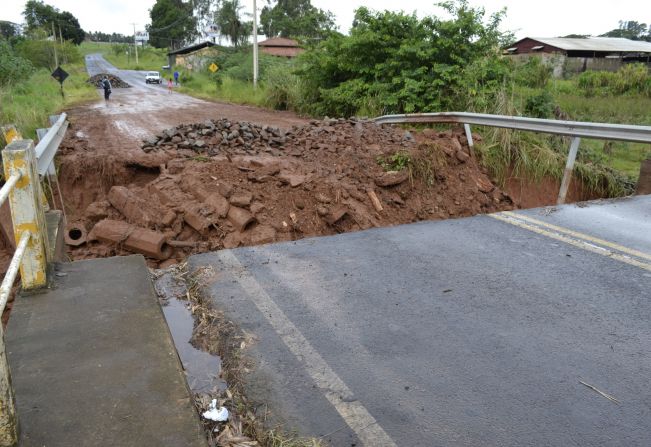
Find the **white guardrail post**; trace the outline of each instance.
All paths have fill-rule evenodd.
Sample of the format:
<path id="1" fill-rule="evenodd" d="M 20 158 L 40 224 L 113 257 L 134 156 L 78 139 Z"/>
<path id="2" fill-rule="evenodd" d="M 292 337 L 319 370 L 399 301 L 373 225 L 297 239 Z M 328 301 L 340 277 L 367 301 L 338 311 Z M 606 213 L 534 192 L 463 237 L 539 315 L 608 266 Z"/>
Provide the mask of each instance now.
<path id="1" fill-rule="evenodd" d="M 46 255 L 47 235 L 44 212 L 41 205 L 39 179 L 34 147 L 32 140 L 17 140 L 8 145 L 2 152 L 5 178 L 10 178 L 15 174 L 19 174 L 20 178 L 10 192 L 9 197 L 15 239 L 17 246 L 24 232 L 31 232 L 31 237 L 27 245 L 20 267 L 22 288 L 26 290 L 38 288 L 46 285 L 46 278 L 47 260 Z"/>

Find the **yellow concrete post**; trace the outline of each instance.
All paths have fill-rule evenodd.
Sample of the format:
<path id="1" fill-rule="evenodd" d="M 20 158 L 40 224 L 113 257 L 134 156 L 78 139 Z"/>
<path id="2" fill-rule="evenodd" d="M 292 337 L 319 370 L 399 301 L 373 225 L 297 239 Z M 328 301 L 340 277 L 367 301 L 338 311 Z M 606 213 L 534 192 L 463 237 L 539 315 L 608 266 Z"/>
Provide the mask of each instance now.
<path id="1" fill-rule="evenodd" d="M 8 125 L 0 127 L 0 131 L 6 144 L 10 144 L 12 142 L 16 140 L 22 139 L 21 135 L 14 125 Z"/>
<path id="2" fill-rule="evenodd" d="M 46 276 L 47 260 L 46 255 L 47 235 L 44 212 L 41 205 L 39 180 L 33 142 L 32 140 L 17 140 L 8 145 L 2 152 L 4 167 L 5 179 L 18 172 L 22 176 L 9 195 L 9 200 L 16 244 L 18 244 L 23 232 L 28 231 L 32 234 L 20 266 L 21 280 L 23 289 L 33 289 L 46 285 Z"/>
<path id="3" fill-rule="evenodd" d="M 0 447 L 12 447 L 17 445 L 19 431 L 15 403 L 14 391 L 11 382 L 11 377 L 6 355 L 4 339 L 4 332 L 0 323 Z"/>

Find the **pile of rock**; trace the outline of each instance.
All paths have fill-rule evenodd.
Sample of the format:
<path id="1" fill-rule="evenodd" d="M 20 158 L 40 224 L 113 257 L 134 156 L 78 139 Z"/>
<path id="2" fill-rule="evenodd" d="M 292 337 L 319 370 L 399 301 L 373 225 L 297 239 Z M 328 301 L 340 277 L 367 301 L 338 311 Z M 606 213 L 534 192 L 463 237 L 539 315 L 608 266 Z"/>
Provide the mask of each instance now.
<path id="1" fill-rule="evenodd" d="M 168 129 L 157 135 L 143 141 L 142 149 L 146 152 L 158 150 L 171 150 L 188 149 L 210 155 L 227 154 L 252 154 L 267 153 L 278 155 L 282 152 L 288 155 L 305 157 L 305 151 L 318 150 L 327 150 L 335 153 L 342 149 L 380 141 L 407 146 L 414 145 L 414 139 L 411 134 L 393 126 L 380 126 L 371 121 L 353 118 L 349 119 L 327 119 L 320 121 L 314 120 L 307 125 L 294 127 L 288 130 L 246 122 L 232 122 L 227 119 L 213 120 L 187 125 L 183 125 Z"/>
<path id="2" fill-rule="evenodd" d="M 102 73 L 93 76 L 89 78 L 87 82 L 93 85 L 97 88 L 103 88 L 102 81 L 106 76 L 111 84 L 112 88 L 130 88 L 131 86 L 127 83 L 116 76 L 111 74 L 106 73 Z"/>

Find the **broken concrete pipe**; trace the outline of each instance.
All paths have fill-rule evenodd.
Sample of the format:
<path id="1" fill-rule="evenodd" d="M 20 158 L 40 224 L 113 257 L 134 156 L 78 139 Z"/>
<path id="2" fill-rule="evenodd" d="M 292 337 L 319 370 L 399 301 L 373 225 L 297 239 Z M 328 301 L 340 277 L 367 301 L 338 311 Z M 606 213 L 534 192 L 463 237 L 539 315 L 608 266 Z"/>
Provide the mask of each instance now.
<path id="1" fill-rule="evenodd" d="M 248 211 L 242 208 L 234 206 L 230 206 L 227 217 L 229 221 L 233 224 L 236 229 L 241 232 L 245 231 L 249 226 L 256 222 L 256 218 Z"/>
<path id="2" fill-rule="evenodd" d="M 96 224 L 92 231 L 93 237 L 102 242 L 120 244 L 126 249 L 159 260 L 165 260 L 171 257 L 173 250 L 166 242 L 166 237 L 161 233 L 156 231 L 140 228 L 121 221 L 105 219 Z"/>
<path id="3" fill-rule="evenodd" d="M 76 222 L 78 223 L 72 223 L 67 225 L 65 229 L 64 235 L 64 239 L 66 244 L 72 246 L 79 246 L 87 242 L 87 234 L 86 229 L 82 223 Z"/>

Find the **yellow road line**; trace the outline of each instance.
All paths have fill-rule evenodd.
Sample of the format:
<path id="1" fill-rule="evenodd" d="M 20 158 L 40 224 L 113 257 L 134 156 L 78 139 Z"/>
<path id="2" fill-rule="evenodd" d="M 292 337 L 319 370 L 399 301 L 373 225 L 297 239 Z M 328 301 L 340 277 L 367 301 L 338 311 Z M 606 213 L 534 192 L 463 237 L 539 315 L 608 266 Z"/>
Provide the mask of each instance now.
<path id="1" fill-rule="evenodd" d="M 643 259 L 651 260 L 651 254 L 650 254 L 633 249 L 605 240 L 579 232 L 562 227 L 557 226 L 534 218 L 524 215 L 508 211 L 500 213 L 502 214 L 532 223 L 536 225 L 545 227 L 561 233 L 566 234 L 581 239 L 593 242 L 593 243 L 608 247 L 621 252 Z"/>
<path id="2" fill-rule="evenodd" d="M 568 244 L 578 248 L 610 258 L 614 259 L 621 262 L 638 267 L 651 272 L 651 265 L 621 254 L 615 253 L 607 249 L 582 240 L 573 239 L 567 236 L 537 227 L 518 220 L 516 218 L 507 216 L 500 214 L 490 214 L 489 216 L 493 218 L 504 222 L 536 233 Z"/>

